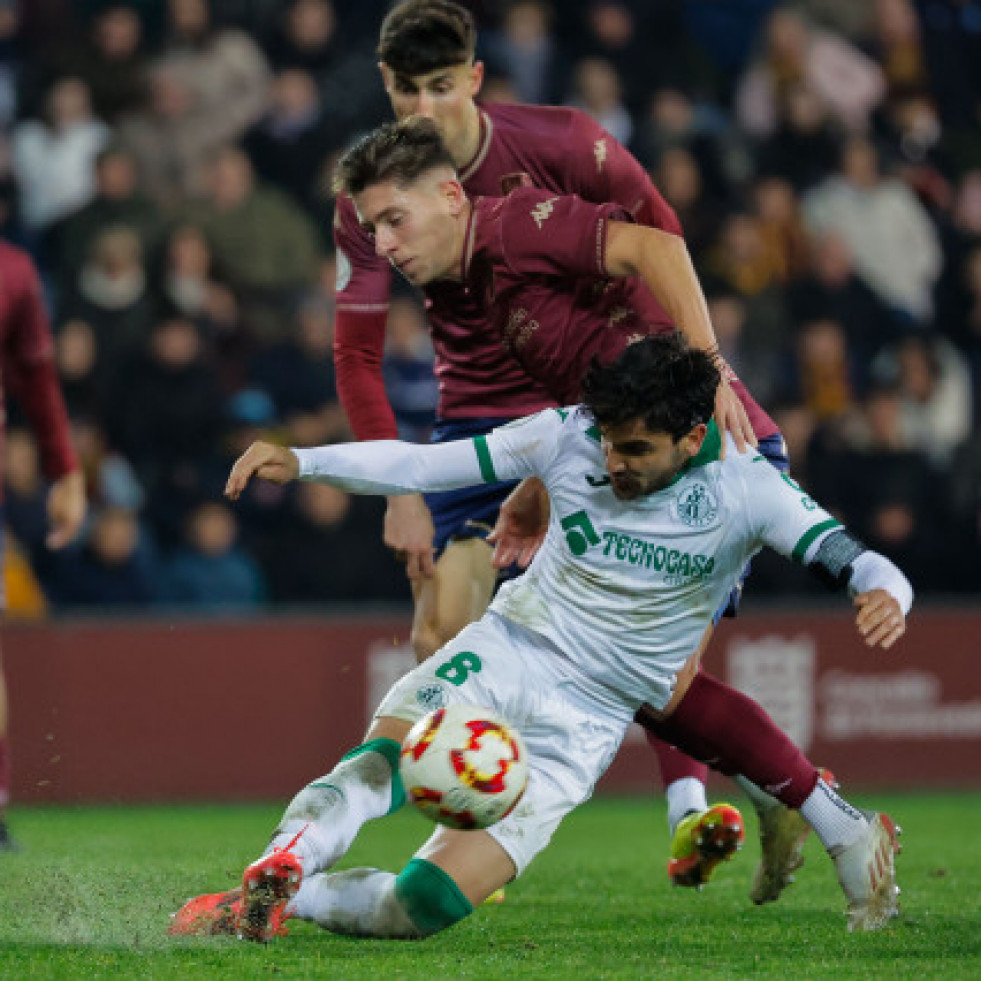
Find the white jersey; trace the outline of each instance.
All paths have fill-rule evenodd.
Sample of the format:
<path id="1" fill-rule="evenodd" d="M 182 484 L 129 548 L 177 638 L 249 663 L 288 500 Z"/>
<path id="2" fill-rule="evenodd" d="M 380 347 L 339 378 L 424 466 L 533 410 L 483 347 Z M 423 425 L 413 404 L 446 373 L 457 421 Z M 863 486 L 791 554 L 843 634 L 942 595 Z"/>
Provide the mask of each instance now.
<path id="1" fill-rule="evenodd" d="M 748 559 L 765 544 L 801 562 L 810 558 L 826 535 L 841 525 L 794 483 L 754 451 L 739 455 L 731 441 L 725 459 L 720 459 L 720 435 L 712 422 L 700 453 L 688 463 L 670 486 L 641 499 L 620 501 L 610 487 L 598 429 L 584 410 L 547 410 L 474 439 L 422 447 L 389 441 L 296 451 L 304 478 L 325 480 L 353 491 L 387 494 L 426 491 L 533 476 L 543 480 L 552 502 L 546 540 L 524 575 L 503 585 L 490 609 L 542 637 L 611 705 L 636 707 L 645 701 L 662 708 L 671 696 L 677 674 L 699 644 L 716 611 L 737 582 Z"/>

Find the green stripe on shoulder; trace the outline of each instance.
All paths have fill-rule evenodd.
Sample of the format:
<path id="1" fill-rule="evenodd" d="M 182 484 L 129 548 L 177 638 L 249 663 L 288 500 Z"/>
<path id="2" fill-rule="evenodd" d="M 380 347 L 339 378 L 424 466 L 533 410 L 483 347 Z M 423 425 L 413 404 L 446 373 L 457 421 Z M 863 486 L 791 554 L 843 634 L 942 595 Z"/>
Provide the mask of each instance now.
<path id="1" fill-rule="evenodd" d="M 568 417 L 569 413 L 568 409 L 556 408 L 554 410 L 560 417 L 564 423 Z"/>
<path id="2" fill-rule="evenodd" d="M 495 483 L 499 481 L 495 471 L 485 435 L 473 438 L 473 443 L 478 460 L 482 479 L 486 483 Z"/>
<path id="3" fill-rule="evenodd" d="M 820 535 L 826 531 L 836 527 L 841 527 L 841 523 L 834 519 L 829 519 L 813 526 L 800 537 L 792 552 L 792 559 L 799 563 L 803 562 L 804 557 L 812 542 Z"/>

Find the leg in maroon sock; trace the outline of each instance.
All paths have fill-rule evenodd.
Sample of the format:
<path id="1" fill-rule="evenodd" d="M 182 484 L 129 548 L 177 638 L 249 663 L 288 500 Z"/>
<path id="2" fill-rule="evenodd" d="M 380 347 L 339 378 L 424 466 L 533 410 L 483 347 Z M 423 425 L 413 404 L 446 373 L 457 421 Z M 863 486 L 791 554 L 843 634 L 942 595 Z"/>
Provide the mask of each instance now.
<path id="1" fill-rule="evenodd" d="M 646 731 L 646 737 L 648 742 L 658 759 L 663 783 L 666 787 L 678 780 L 686 778 L 693 778 L 704 784 L 707 780 L 708 768 L 704 763 L 694 760 L 650 731 Z"/>
<path id="2" fill-rule="evenodd" d="M 670 718 L 660 723 L 643 717 L 643 725 L 651 732 L 719 771 L 730 775 L 741 774 L 789 807 L 797 809 L 813 790 L 818 778 L 818 771 L 757 703 L 701 671 L 694 679 Z"/>

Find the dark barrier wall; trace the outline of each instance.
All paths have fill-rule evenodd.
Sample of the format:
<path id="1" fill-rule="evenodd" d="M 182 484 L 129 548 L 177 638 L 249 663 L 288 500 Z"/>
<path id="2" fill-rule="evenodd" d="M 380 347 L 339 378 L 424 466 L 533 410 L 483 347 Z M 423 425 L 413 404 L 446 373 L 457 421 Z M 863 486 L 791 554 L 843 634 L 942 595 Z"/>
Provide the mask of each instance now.
<path id="1" fill-rule="evenodd" d="M 391 616 L 372 619 L 307 618 L 259 621 L 91 624 L 9 625 L 4 630 L 4 654 L 11 697 L 16 799 L 23 801 L 80 801 L 286 798 L 360 740 L 372 707 L 391 682 L 412 664 L 405 617 Z M 849 787 L 981 787 L 981 611 L 918 611 L 898 651 L 872 653 L 857 640 L 848 611 L 745 615 L 721 628 L 707 662 L 709 669 L 756 697 L 817 763 L 833 768 Z M 656 764 L 640 733 L 633 730 L 601 788 L 607 790 L 648 789 L 656 778 Z"/>

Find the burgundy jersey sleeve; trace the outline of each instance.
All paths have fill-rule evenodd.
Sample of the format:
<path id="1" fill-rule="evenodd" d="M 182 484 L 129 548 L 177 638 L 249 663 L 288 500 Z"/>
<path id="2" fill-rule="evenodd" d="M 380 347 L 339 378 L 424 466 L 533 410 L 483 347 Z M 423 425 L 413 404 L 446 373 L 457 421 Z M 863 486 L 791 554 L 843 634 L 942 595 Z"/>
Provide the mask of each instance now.
<path id="1" fill-rule="evenodd" d="M 5 381 L 28 417 L 38 443 L 45 475 L 50 479 L 55 480 L 77 469 L 78 465 L 71 442 L 69 422 L 54 361 L 52 337 L 37 275 L 28 258 L 12 249 L 5 249 L 4 289 L 10 292 L 9 323 L 4 336 L 3 365 Z"/>
<path id="2" fill-rule="evenodd" d="M 569 189 L 590 202 L 615 202 L 625 208 L 638 223 L 655 227 L 678 235 L 682 234 L 681 225 L 675 213 L 654 186 L 647 172 L 628 150 L 585 113 L 575 112 L 570 118 L 568 142 L 564 145 Z"/>
<path id="3" fill-rule="evenodd" d="M 519 188 L 500 203 L 496 223 L 497 247 L 503 260 L 513 273 L 524 276 L 542 275 L 563 277 L 576 275 L 605 278 L 605 251 L 609 219 L 631 220 L 631 216 L 620 206 L 613 204 L 594 204 L 573 195 L 552 195 L 535 188 Z"/>
<path id="4" fill-rule="evenodd" d="M 391 283 L 391 266 L 377 255 L 371 239 L 360 226 L 354 206 L 348 196 L 337 199 L 333 228 L 337 266 L 334 350 L 336 380 L 339 396 L 355 436 L 361 440 L 396 438 L 396 423 L 384 385 L 382 366 Z"/>

